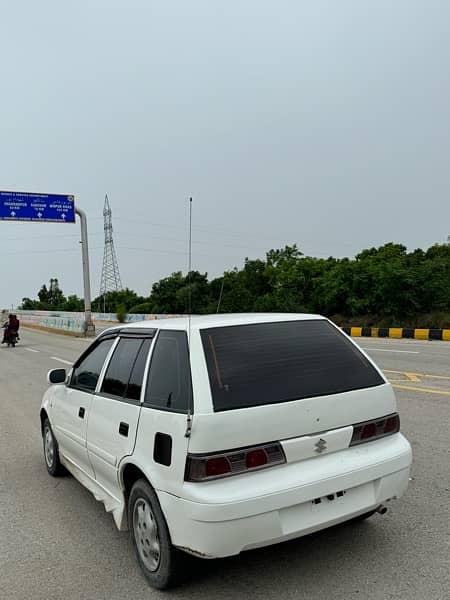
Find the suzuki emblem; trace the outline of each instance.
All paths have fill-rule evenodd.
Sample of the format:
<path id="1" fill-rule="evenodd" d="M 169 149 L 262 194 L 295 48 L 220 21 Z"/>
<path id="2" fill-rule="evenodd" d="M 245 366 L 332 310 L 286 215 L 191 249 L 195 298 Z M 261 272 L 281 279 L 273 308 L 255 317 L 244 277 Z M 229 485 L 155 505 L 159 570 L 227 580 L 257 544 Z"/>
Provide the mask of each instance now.
<path id="1" fill-rule="evenodd" d="M 327 446 L 327 441 L 321 438 L 316 442 L 315 447 L 315 452 L 320 453 L 321 453 L 325 450 Z"/>

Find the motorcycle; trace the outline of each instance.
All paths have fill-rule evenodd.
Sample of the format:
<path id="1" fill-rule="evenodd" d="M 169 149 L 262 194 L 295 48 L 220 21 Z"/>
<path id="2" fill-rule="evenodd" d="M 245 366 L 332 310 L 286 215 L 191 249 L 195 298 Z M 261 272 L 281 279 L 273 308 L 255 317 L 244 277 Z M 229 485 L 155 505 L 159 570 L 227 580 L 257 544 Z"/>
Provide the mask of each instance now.
<path id="1" fill-rule="evenodd" d="M 7 325 L 4 325 L 4 338 L 2 342 L 3 343 L 7 343 L 8 348 L 9 347 L 15 347 L 19 338 L 17 330 L 10 330 Z"/>

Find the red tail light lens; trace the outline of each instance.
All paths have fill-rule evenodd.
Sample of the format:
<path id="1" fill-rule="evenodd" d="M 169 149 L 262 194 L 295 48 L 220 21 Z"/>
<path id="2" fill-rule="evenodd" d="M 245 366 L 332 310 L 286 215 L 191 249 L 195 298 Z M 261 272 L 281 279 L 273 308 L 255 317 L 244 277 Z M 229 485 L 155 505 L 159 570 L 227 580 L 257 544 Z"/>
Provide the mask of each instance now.
<path id="1" fill-rule="evenodd" d="M 264 449 L 253 450 L 248 452 L 246 456 L 246 465 L 247 469 L 253 469 L 251 468 L 261 467 L 267 464 L 268 459 L 267 455 Z"/>
<path id="2" fill-rule="evenodd" d="M 185 476 L 185 481 L 199 482 L 234 475 L 265 468 L 286 462 L 285 455 L 280 443 L 276 442 L 275 443 L 267 444 L 246 449 L 223 452 L 213 455 L 198 455 L 192 454 L 187 457 Z"/>
<path id="3" fill-rule="evenodd" d="M 386 417 L 353 425 L 353 433 L 350 445 L 351 446 L 378 439 L 397 433 L 400 429 L 400 422 L 399 415 L 396 413 Z"/>
<path id="4" fill-rule="evenodd" d="M 385 423 L 384 432 L 385 434 L 398 432 L 400 428 L 400 422 L 398 414 L 395 415 L 387 418 Z"/>
<path id="5" fill-rule="evenodd" d="M 372 422 L 363 426 L 360 437 L 361 440 L 364 440 L 372 438 L 376 436 L 377 430 L 376 426 L 374 422 Z"/>
<path id="6" fill-rule="evenodd" d="M 207 478 L 212 477 L 222 476 L 231 473 L 231 465 L 226 457 L 219 457 L 215 458 L 210 458 L 205 461 L 205 474 Z"/>

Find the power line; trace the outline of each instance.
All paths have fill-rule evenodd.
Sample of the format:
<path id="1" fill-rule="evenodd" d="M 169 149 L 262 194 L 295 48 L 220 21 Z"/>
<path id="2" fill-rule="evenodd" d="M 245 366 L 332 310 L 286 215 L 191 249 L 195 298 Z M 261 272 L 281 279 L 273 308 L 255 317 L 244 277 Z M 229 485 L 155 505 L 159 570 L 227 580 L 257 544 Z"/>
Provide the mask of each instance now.
<path id="1" fill-rule="evenodd" d="M 28 240 L 34 240 L 43 239 L 47 240 L 57 238 L 80 238 L 80 234 L 59 234 L 58 235 L 54 235 L 26 236 L 22 237 L 0 238 L 0 242 L 19 241 Z M 94 233 L 90 233 L 89 236 L 92 237 L 96 236 L 103 235 L 103 232 L 96 232 Z"/>
<path id="2" fill-rule="evenodd" d="M 201 232 L 216 236 L 221 235 L 232 237 L 250 238 L 260 240 L 273 240 L 279 235 L 258 235 L 244 231 L 235 231 L 212 228 L 193 227 L 193 231 Z M 170 229 L 176 229 L 185 231 L 184 227 L 165 223 L 157 223 L 157 222 L 133 219 L 126 217 L 118 217 L 119 222 L 127 222 L 159 227 L 166 227 Z M 297 231 L 296 233 L 283 233 L 284 237 L 300 238 L 301 236 L 302 241 L 317 242 L 317 238 L 306 238 L 301 232 Z M 352 242 L 340 241 L 333 242 L 324 240 L 320 243 L 330 246 L 352 246 Z"/>
<path id="3" fill-rule="evenodd" d="M 59 253 L 63 252 L 67 253 L 74 252 L 79 252 L 79 248 L 73 247 L 75 248 L 58 248 L 35 250 L 30 250 L 14 252 L 2 252 L 2 255 L 21 255 L 40 254 L 53 253 L 57 252 Z M 98 250 L 102 248 L 101 246 L 91 248 L 91 250 Z"/>
<path id="4" fill-rule="evenodd" d="M 186 256 L 186 252 L 174 250 L 167 250 L 147 248 L 142 248 L 123 246 L 118 246 L 118 249 L 123 250 L 127 250 L 139 252 L 146 252 L 158 254 L 174 254 Z M 238 256 L 233 256 L 220 255 L 208 253 L 201 253 L 197 252 L 196 256 L 212 257 L 236 261 L 236 259 L 243 260 L 242 255 Z"/>
<path id="5" fill-rule="evenodd" d="M 178 237 L 173 237 L 159 236 L 144 234 L 140 234 L 133 232 L 125 232 L 120 230 L 115 232 L 119 236 L 129 236 L 135 238 L 141 238 L 159 240 L 174 242 L 184 243 L 186 241 Z M 220 245 L 223 247 L 227 247 L 256 250 L 255 249 L 261 250 L 261 247 L 244 245 L 221 243 Z M 215 241 L 196 240 L 191 243 L 194 245 L 208 245 L 217 247 L 217 240 Z"/>
<path id="6" fill-rule="evenodd" d="M 247 232 L 239 231 L 229 231 L 211 228 L 193 227 L 193 230 L 198 231 L 204 232 L 213 235 L 221 234 L 235 237 L 236 236 L 243 236 L 256 237 L 260 239 L 264 238 L 274 237 L 272 236 L 256 236 Z M 118 220 L 123 221 L 134 223 L 138 223 L 143 225 L 147 225 L 159 227 L 166 227 L 170 229 L 174 229 L 181 230 L 185 231 L 184 227 L 176 225 L 165 223 L 159 223 L 151 221 L 147 221 L 134 219 L 131 219 L 127 217 L 118 217 Z"/>

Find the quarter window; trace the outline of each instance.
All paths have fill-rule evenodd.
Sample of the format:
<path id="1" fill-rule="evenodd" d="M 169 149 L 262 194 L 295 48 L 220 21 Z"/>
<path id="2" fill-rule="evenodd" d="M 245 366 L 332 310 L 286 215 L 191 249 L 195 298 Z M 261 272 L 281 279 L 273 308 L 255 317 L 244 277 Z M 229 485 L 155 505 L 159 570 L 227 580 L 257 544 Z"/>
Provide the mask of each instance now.
<path id="1" fill-rule="evenodd" d="M 70 386 L 88 392 L 94 392 L 96 388 L 98 380 L 106 358 L 115 340 L 113 337 L 99 342 L 87 355 L 83 356 L 78 364 L 76 364 L 73 370 Z"/>
<path id="2" fill-rule="evenodd" d="M 179 331 L 166 331 L 162 330 L 159 334 L 152 357 L 144 404 L 156 408 L 179 412 L 186 412 L 189 405 L 189 400 L 192 396 L 188 349 L 186 333 Z"/>

